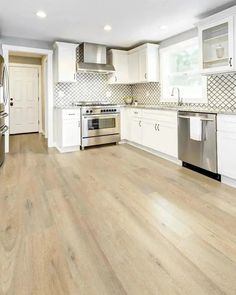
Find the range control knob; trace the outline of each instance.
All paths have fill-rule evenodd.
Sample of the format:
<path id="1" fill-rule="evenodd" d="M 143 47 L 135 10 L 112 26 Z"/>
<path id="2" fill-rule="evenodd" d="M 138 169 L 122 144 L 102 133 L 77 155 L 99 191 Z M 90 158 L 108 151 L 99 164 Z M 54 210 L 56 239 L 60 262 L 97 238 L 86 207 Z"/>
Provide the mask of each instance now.
<path id="1" fill-rule="evenodd" d="M 90 110 L 90 113 L 93 113 L 93 110 Z"/>
<path id="2" fill-rule="evenodd" d="M 89 110 L 86 110 L 86 113 L 89 113 Z"/>

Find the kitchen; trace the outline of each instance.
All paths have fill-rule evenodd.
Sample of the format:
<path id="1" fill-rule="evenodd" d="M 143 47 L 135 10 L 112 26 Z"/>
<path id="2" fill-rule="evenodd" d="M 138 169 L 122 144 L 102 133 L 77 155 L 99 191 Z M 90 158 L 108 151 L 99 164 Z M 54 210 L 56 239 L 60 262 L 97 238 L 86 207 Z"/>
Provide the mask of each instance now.
<path id="1" fill-rule="evenodd" d="M 164 10 L 166 19 L 157 24 L 158 38 L 147 30 L 134 30 L 132 35 L 122 32 L 117 30 L 115 19 L 91 31 L 85 27 L 78 35 L 64 31 L 65 36 L 52 33 L 56 23 L 61 24 L 59 18 L 43 11 L 39 11 L 33 6 L 32 20 L 37 18 L 37 22 L 24 32 L 15 27 L 16 20 L 3 18 L 4 27 L 0 42 L 2 48 L 0 77 L 1 87 L 1 163 L 0 174 L 2 186 L 0 191 L 1 237 L 0 263 L 3 267 L 0 273 L 0 293 L 9 294 L 235 294 L 236 248 L 235 242 L 236 132 L 236 6 L 232 2 L 212 0 L 208 6 L 202 2 L 197 17 L 180 22 L 181 10 L 173 16 L 173 9 Z M 149 12 L 158 4 L 148 1 L 147 7 L 142 3 L 144 11 Z M 197 8 L 190 0 L 189 10 L 195 17 Z M 36 31 L 40 25 L 50 30 L 43 32 Z M 67 19 L 68 25 L 73 25 L 72 19 Z M 19 78 L 14 71 L 22 73 Z"/>

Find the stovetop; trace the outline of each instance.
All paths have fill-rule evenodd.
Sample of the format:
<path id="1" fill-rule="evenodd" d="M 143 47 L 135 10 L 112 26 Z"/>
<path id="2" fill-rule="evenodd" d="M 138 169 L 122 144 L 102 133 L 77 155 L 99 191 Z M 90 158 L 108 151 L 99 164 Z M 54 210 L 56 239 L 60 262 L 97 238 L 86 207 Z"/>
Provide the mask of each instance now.
<path id="1" fill-rule="evenodd" d="M 113 104 L 106 101 L 80 101 L 78 102 L 73 102 L 72 105 L 75 106 L 79 106 L 83 107 L 83 106 L 87 107 L 106 106 L 116 106 L 116 104 Z"/>

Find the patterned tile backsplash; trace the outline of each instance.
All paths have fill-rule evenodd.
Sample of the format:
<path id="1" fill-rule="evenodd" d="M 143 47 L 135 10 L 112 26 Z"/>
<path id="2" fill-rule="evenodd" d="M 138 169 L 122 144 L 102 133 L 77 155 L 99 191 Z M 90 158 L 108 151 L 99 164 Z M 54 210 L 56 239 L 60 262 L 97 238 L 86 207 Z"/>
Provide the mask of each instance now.
<path id="1" fill-rule="evenodd" d="M 55 87 L 55 105 L 66 106 L 64 105 L 69 105 L 73 102 L 78 101 L 102 101 L 107 100 L 112 103 L 123 104 L 123 97 L 128 96 L 132 94 L 130 85 L 109 85 L 107 75 L 92 73 L 77 73 L 77 83 L 57 83 Z"/>
<path id="2" fill-rule="evenodd" d="M 141 104 L 152 104 L 150 105 L 160 104 L 168 106 L 170 105 L 174 105 L 174 103 L 161 103 L 160 100 L 161 91 L 159 83 L 148 83 L 133 85 L 108 85 L 108 76 L 94 73 L 77 73 L 77 83 L 58 83 L 55 87 L 55 105 L 65 106 L 70 104 L 75 101 L 102 101 L 107 100 L 112 103 L 124 104 L 123 97 L 132 95 Z M 236 110 L 236 97 L 234 94 L 234 89 L 236 86 L 236 74 L 223 74 L 225 75 L 213 76 L 208 77 L 208 104 L 185 104 L 193 108 L 204 108 L 208 107 L 212 109 L 229 110 Z"/>

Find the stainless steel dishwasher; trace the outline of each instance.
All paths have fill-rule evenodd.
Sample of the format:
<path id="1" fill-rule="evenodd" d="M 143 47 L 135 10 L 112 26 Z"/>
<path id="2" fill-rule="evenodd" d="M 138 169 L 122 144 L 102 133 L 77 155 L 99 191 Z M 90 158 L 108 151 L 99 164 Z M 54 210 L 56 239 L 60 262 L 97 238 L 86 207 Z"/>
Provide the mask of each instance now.
<path id="1" fill-rule="evenodd" d="M 197 168 L 203 169 L 217 175 L 213 177 L 219 180 L 217 160 L 217 115 L 215 114 L 192 112 L 178 111 L 178 149 L 179 159 L 183 162 L 183 166 L 187 166 L 189 164 L 194 166 Z M 200 140 L 195 140 L 191 139 L 190 132 L 190 122 L 192 117 L 198 117 L 201 123 L 201 131 L 202 135 Z"/>

